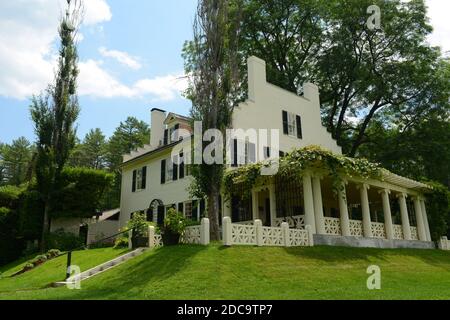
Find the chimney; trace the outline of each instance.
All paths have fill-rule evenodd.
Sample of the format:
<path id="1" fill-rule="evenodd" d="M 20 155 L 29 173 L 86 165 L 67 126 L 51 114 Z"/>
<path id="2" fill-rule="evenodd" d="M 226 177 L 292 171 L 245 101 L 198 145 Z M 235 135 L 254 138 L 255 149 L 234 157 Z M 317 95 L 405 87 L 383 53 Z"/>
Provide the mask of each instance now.
<path id="1" fill-rule="evenodd" d="M 150 144 L 153 148 L 157 148 L 161 145 L 163 144 L 165 126 L 164 123 L 166 116 L 166 111 L 160 109 L 154 108 L 151 111 L 151 135 Z"/>
<path id="2" fill-rule="evenodd" d="M 254 56 L 250 56 L 247 61 L 248 69 L 248 98 L 253 101 L 256 101 L 256 96 L 257 92 L 264 90 L 263 86 L 266 84 L 266 65 L 265 61 Z"/>
<path id="3" fill-rule="evenodd" d="M 318 86 L 312 83 L 307 82 L 303 84 L 303 97 L 310 101 L 314 108 L 313 110 L 320 119 L 320 107 L 321 109 L 320 100 L 320 95 Z"/>

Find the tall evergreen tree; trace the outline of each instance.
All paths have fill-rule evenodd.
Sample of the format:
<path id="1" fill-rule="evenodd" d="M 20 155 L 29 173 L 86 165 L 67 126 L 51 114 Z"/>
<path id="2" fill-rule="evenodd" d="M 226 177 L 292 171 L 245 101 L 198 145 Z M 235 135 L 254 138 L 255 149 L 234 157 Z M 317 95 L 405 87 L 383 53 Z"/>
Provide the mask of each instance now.
<path id="1" fill-rule="evenodd" d="M 228 0 L 201 0 L 198 5 L 197 14 L 194 25 L 194 38 L 185 51 L 186 71 L 190 76 L 190 86 L 186 94 L 192 100 L 192 118 L 196 121 L 202 121 L 203 130 L 217 129 L 224 133 L 231 123 L 232 111 L 237 99 L 238 87 L 238 68 L 237 45 L 238 21 L 229 18 L 230 4 Z M 210 220 L 211 230 L 211 239 L 219 240 L 219 227 L 220 189 L 224 168 L 223 164 L 204 164 L 193 166 L 193 175 L 195 179 L 195 185 L 194 190 L 198 190 L 197 196 L 204 195 L 208 199 L 207 214 Z"/>
<path id="2" fill-rule="evenodd" d="M 34 97 L 30 109 L 32 118 L 35 124 L 35 130 L 37 137 L 37 156 L 35 169 L 39 192 L 44 203 L 42 238 L 41 243 L 41 250 L 46 250 L 46 243 L 45 239 L 50 227 L 50 216 L 52 201 L 61 181 L 61 173 L 75 143 L 75 130 L 74 125 L 79 113 L 79 105 L 76 91 L 78 71 L 77 65 L 78 59 L 76 44 L 74 39 L 81 19 L 82 11 L 81 2 L 76 0 L 67 0 L 67 7 L 65 15 L 61 19 L 59 28 L 60 44 L 58 64 L 54 82 L 49 86 L 46 92 Z"/>
<path id="3" fill-rule="evenodd" d="M 13 185 L 18 186 L 23 183 L 27 180 L 27 175 L 28 169 L 30 165 L 32 157 L 32 147 L 29 141 L 25 137 L 21 137 L 12 141 L 11 145 L 5 145 L 3 148 L 1 159 L 2 164 L 0 165 L 3 169 L 2 176 L 4 183 Z"/>
<path id="4" fill-rule="evenodd" d="M 86 135 L 82 143 L 77 144 L 77 145 L 71 153 L 69 162 L 71 166 L 75 166 L 84 167 L 95 169 L 104 169 L 106 165 L 106 146 L 107 146 L 105 137 L 100 128 L 92 129 Z"/>

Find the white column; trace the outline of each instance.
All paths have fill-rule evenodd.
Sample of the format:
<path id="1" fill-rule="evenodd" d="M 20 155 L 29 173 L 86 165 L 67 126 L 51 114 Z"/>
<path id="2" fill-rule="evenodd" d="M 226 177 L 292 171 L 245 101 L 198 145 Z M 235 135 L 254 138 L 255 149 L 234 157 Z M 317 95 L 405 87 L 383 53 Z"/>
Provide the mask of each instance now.
<path id="1" fill-rule="evenodd" d="M 413 199 L 414 203 L 415 214 L 416 216 L 417 226 L 418 236 L 420 241 L 427 241 L 426 233 L 425 228 L 422 211 L 421 208 L 420 200 L 417 196 Z"/>
<path id="2" fill-rule="evenodd" d="M 253 190 L 252 190 L 251 195 L 252 193 L 252 220 L 254 221 L 258 219 L 259 219 L 259 205 L 258 192 Z"/>
<path id="3" fill-rule="evenodd" d="M 270 208 L 271 224 L 272 227 L 275 227 L 276 211 L 277 206 L 276 201 L 276 191 L 275 184 L 274 186 L 273 184 L 269 186 Z"/>
<path id="4" fill-rule="evenodd" d="M 321 178 L 315 175 L 312 179 L 313 188 L 314 208 L 316 227 L 316 232 L 319 234 L 326 234 L 325 229 L 324 222 L 323 203 L 322 199 L 321 182 Z"/>
<path id="5" fill-rule="evenodd" d="M 149 248 L 151 249 L 155 247 L 155 227 L 153 226 L 149 226 L 148 229 L 148 233 L 149 241 L 148 239 L 149 244 Z"/>
<path id="6" fill-rule="evenodd" d="M 390 240 L 395 238 L 394 237 L 393 227 L 392 218 L 390 205 L 389 198 L 390 190 L 386 189 L 380 191 L 382 199 L 383 208 L 386 234 L 386 238 Z"/>
<path id="7" fill-rule="evenodd" d="M 313 232 L 314 233 L 316 233 L 315 221 L 314 212 L 314 203 L 312 187 L 311 176 L 308 172 L 303 175 L 303 193 L 304 197 L 305 219 L 305 225 L 310 225 Z"/>
<path id="8" fill-rule="evenodd" d="M 425 203 L 424 199 L 421 199 L 421 207 L 424 223 L 427 239 L 429 241 L 431 241 L 431 236 L 428 219 Z"/>
<path id="9" fill-rule="evenodd" d="M 225 200 L 225 195 L 222 195 L 223 209 L 223 217 L 230 217 L 231 219 L 231 200 Z"/>
<path id="10" fill-rule="evenodd" d="M 263 236 L 262 221 L 258 219 L 254 220 L 254 225 L 256 233 L 256 243 L 259 247 L 263 246 Z"/>
<path id="11" fill-rule="evenodd" d="M 364 237 L 371 238 L 373 237 L 372 230 L 371 218 L 370 213 L 370 208 L 368 196 L 368 191 L 369 187 L 367 184 L 363 184 L 359 186 L 358 186 L 360 193 L 361 202 L 362 214 L 363 229 Z"/>
<path id="12" fill-rule="evenodd" d="M 282 232 L 283 236 L 283 243 L 285 247 L 290 247 L 289 229 L 289 224 L 285 222 L 284 221 L 281 225 Z"/>
<path id="13" fill-rule="evenodd" d="M 204 218 L 201 220 L 200 231 L 200 244 L 203 245 L 208 245 L 210 242 L 210 222 L 208 218 Z"/>
<path id="14" fill-rule="evenodd" d="M 407 208 L 406 199 L 407 195 L 403 193 L 402 193 L 398 195 L 398 197 L 400 210 L 402 223 L 403 235 L 405 240 L 411 240 L 411 229 L 410 225 L 408 212 Z"/>
<path id="15" fill-rule="evenodd" d="M 232 225 L 231 218 L 229 217 L 224 217 L 222 223 L 222 237 L 223 245 L 226 246 L 231 246 L 232 244 Z"/>
<path id="16" fill-rule="evenodd" d="M 347 203 L 346 191 L 345 184 L 343 184 L 341 188 L 343 188 L 338 192 L 339 204 L 340 216 L 341 230 L 342 236 L 349 236 L 351 235 L 350 230 L 350 226 L 348 210 Z"/>

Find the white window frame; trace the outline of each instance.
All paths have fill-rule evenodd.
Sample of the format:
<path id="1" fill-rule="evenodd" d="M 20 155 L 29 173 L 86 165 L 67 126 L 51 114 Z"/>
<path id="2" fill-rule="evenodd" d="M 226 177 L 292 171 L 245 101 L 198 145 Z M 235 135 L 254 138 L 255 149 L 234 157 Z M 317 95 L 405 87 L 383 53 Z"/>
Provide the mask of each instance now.
<path id="1" fill-rule="evenodd" d="M 139 168 L 141 169 L 136 169 L 136 174 L 135 189 L 136 191 L 140 191 L 144 190 L 142 188 L 143 172 L 143 168 Z"/>
<path id="2" fill-rule="evenodd" d="M 193 205 L 192 201 L 186 201 L 188 202 L 184 202 L 184 207 L 183 205 L 184 210 L 183 215 L 184 213 L 184 217 L 189 220 L 193 220 Z M 190 217 L 188 217 L 187 212 L 188 211 L 187 208 L 190 208 Z"/>
<path id="3" fill-rule="evenodd" d="M 296 119 L 297 115 L 293 113 L 289 112 L 287 112 L 288 116 L 288 135 L 292 137 L 297 137 L 297 123 Z"/>

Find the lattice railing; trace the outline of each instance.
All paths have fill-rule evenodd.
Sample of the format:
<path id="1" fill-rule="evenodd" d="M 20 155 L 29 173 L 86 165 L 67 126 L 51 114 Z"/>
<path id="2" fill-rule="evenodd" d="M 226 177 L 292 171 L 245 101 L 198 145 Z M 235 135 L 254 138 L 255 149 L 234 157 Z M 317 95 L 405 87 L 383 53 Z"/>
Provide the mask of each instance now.
<path id="1" fill-rule="evenodd" d="M 403 240 L 404 238 L 403 229 L 402 225 L 393 225 L 394 239 L 399 240 Z"/>
<path id="2" fill-rule="evenodd" d="M 380 238 L 385 239 L 386 237 L 385 227 L 384 223 L 382 223 L 372 222 L 372 234 L 374 238 Z"/>
<path id="3" fill-rule="evenodd" d="M 417 227 L 410 227 L 411 229 L 411 239 L 414 240 L 419 240 L 418 236 L 418 232 Z"/>
<path id="4" fill-rule="evenodd" d="M 309 244 L 308 232 L 306 230 L 298 229 L 289 229 L 289 245 L 294 247 L 297 246 L 308 246 Z"/>
<path id="5" fill-rule="evenodd" d="M 341 235 L 341 230 L 340 219 L 338 218 L 325 217 L 324 220 L 325 230 L 326 234 L 333 235 Z"/>
<path id="6" fill-rule="evenodd" d="M 256 245 L 256 228 L 252 225 L 234 224 L 233 223 L 231 227 L 232 229 L 232 244 L 247 245 Z"/>
<path id="7" fill-rule="evenodd" d="M 283 230 L 282 228 L 268 227 L 262 227 L 262 237 L 263 245 L 266 246 L 284 246 Z"/>
<path id="8" fill-rule="evenodd" d="M 155 246 L 156 248 L 159 247 L 163 246 L 162 236 L 159 234 L 155 234 L 154 239 Z"/>
<path id="9" fill-rule="evenodd" d="M 350 220 L 349 223 L 350 231 L 350 235 L 353 236 L 358 237 L 362 237 L 363 235 L 363 225 L 362 221 L 356 220 Z"/>
<path id="10" fill-rule="evenodd" d="M 182 243 L 191 244 L 200 244 L 201 242 L 201 227 L 199 224 L 198 226 L 194 226 L 186 227 L 186 228 L 182 237 L 181 236 L 181 241 Z"/>
<path id="11" fill-rule="evenodd" d="M 282 218 L 277 218 L 273 221 L 275 221 L 275 227 L 280 227 L 283 222 L 287 222 L 288 223 L 290 228 L 303 229 L 305 229 L 305 216 L 303 215 L 299 215 L 295 216 L 288 217 Z"/>

